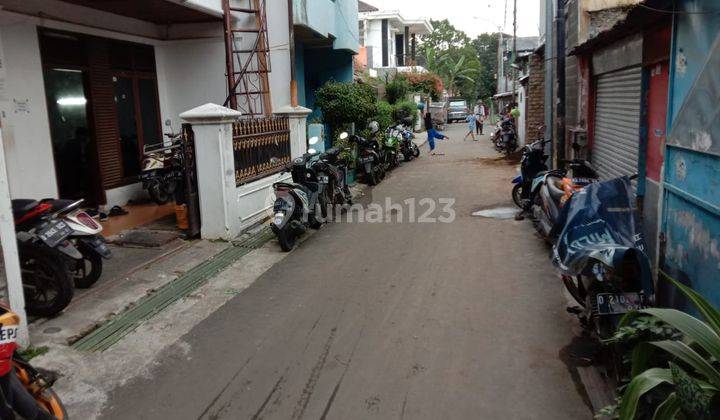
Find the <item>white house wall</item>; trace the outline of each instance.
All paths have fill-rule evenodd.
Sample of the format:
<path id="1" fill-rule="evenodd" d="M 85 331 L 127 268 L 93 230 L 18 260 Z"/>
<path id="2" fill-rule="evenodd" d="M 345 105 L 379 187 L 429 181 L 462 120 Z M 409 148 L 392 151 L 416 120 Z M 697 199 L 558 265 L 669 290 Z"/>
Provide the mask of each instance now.
<path id="1" fill-rule="evenodd" d="M 269 78 L 271 93 L 272 109 L 275 110 L 290 104 L 290 73 L 291 71 L 289 49 L 289 31 L 287 1 L 267 0 L 269 6 L 272 2 L 272 7 L 267 7 L 266 14 L 268 29 L 268 38 L 270 49 L 270 62 L 272 69 Z"/>
<path id="2" fill-rule="evenodd" d="M 155 46 L 155 52 L 161 113 L 163 121 L 170 120 L 174 131 L 178 131 L 181 123 L 179 117 L 180 113 L 209 102 L 222 104 L 226 97 L 227 93 L 225 73 L 225 52 L 223 39 L 219 37 L 209 39 L 166 42 Z M 163 127 L 163 131 L 168 131 L 167 127 Z"/>
<path id="3" fill-rule="evenodd" d="M 367 37 L 364 45 L 372 47 L 372 61 L 373 67 L 382 67 L 382 28 L 380 20 L 371 20 L 367 22 Z"/>
<path id="4" fill-rule="evenodd" d="M 3 133 L 9 177 L 11 198 L 39 198 L 55 196 L 57 192 L 53 154 L 50 137 L 49 125 L 36 25 L 26 23 L 22 18 L 13 21 L 3 17 L 0 21 L 0 42 L 2 46 L 2 62 L 4 66 L 4 80 L 0 80 L 0 105 Z"/>

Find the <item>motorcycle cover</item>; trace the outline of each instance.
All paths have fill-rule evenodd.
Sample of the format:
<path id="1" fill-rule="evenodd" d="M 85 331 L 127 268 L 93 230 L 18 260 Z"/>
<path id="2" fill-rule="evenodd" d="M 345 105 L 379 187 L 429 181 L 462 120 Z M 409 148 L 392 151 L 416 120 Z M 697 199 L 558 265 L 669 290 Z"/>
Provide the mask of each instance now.
<path id="1" fill-rule="evenodd" d="M 641 272 L 641 282 L 645 296 L 650 297 L 653 293 L 653 285 L 648 257 L 644 252 L 646 247 L 637 215 L 637 209 L 633 207 L 634 199 L 629 177 L 622 177 L 603 182 L 593 183 L 575 193 L 563 208 L 554 229 L 561 229 L 557 243 L 553 248 L 553 262 L 565 275 L 594 275 L 599 263 L 612 268 L 618 268 L 625 257 L 635 259 Z"/>

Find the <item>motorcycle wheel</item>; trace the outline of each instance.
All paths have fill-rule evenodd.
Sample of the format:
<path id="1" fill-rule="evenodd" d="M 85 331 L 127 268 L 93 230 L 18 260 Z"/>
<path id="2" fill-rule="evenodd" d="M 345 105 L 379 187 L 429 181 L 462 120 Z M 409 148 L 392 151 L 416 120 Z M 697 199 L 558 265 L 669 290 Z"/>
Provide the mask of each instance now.
<path id="1" fill-rule="evenodd" d="M 420 153 L 419 147 L 415 144 L 413 142 L 412 148 L 414 157 L 419 157 Z"/>
<path id="2" fill-rule="evenodd" d="M 59 397 L 52 388 L 41 389 L 37 383 L 31 381 L 31 375 L 25 367 L 19 363 L 15 362 L 13 364 L 15 373 L 23 386 L 35 400 L 39 406 L 58 420 L 64 420 L 68 418 L 67 412 Z M 22 363 L 27 364 L 27 362 Z"/>
<path id="3" fill-rule="evenodd" d="M 162 183 L 154 183 L 148 187 L 148 193 L 150 197 L 155 203 L 159 205 L 163 205 L 167 203 L 171 199 L 172 195 L 167 188 L 162 185 Z"/>
<path id="4" fill-rule="evenodd" d="M 75 270 L 73 270 L 73 278 L 75 287 L 80 288 L 88 288 L 95 284 L 98 281 L 102 274 L 103 266 L 103 261 L 101 256 L 93 252 L 82 251 L 83 259 L 76 262 Z"/>
<path id="5" fill-rule="evenodd" d="M 290 230 L 287 225 L 276 232 L 277 237 L 281 248 L 284 252 L 290 252 L 294 247 L 296 242 L 296 238 L 294 233 Z"/>
<path id="6" fill-rule="evenodd" d="M 578 304 L 582 307 L 586 307 L 586 294 L 581 290 L 579 286 L 582 280 L 579 275 L 575 278 L 566 275 L 562 275 L 561 279 L 565 287 L 570 294 Z"/>
<path id="7" fill-rule="evenodd" d="M 29 315 L 48 317 L 55 315 L 63 310 L 71 301 L 74 293 L 73 282 L 66 261 L 57 251 L 25 244 L 20 244 L 19 250 L 23 285 L 27 311 Z"/>
<path id="8" fill-rule="evenodd" d="M 369 173 L 366 173 L 366 179 L 368 184 L 372 186 L 377 185 L 379 182 L 379 171 L 378 169 L 380 165 L 372 165 Z"/>
<path id="9" fill-rule="evenodd" d="M 515 185 L 512 190 L 512 197 L 513 201 L 516 205 L 522 209 L 523 208 L 522 197 L 522 184 L 515 184 Z"/>

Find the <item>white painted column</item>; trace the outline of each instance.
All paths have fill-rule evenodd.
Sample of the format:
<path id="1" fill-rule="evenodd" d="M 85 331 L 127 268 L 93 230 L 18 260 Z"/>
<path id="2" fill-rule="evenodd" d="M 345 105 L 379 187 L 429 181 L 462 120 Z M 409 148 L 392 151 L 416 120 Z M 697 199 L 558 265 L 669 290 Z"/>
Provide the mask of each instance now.
<path id="1" fill-rule="evenodd" d="M 222 239 L 231 240 L 241 232 L 241 222 L 240 211 L 237 200 L 233 143 L 233 123 L 237 121 L 242 113 L 216 104 L 209 103 L 179 114 L 181 118 L 192 125 L 194 135 L 201 222 L 201 237 L 207 239 Z"/>
<path id="2" fill-rule="evenodd" d="M 20 325 L 18 333 L 18 343 L 25 348 L 29 343 L 29 339 L 21 274 L 13 214 L 12 210 L 8 176 L 2 134 L 2 127 L 0 127 L 0 241 L 2 245 L 3 258 L 7 285 L 7 291 L 11 310 L 20 317 Z"/>
<path id="3" fill-rule="evenodd" d="M 289 106 L 284 106 L 274 112 L 277 115 L 286 116 L 289 118 L 289 122 L 291 149 L 291 157 L 295 158 L 300 156 L 307 152 L 307 116 L 312 112 L 310 109 L 300 106 L 295 107 Z"/>

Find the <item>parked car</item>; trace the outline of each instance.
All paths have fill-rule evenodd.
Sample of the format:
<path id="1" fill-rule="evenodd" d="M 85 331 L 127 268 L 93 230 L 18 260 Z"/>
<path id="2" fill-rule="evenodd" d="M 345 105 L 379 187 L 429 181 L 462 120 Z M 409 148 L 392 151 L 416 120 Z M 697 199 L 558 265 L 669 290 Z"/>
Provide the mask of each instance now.
<path id="1" fill-rule="evenodd" d="M 465 121 L 468 115 L 467 111 L 468 109 L 468 105 L 466 100 L 459 98 L 450 98 L 449 103 L 447 117 L 448 124 L 454 121 Z"/>

